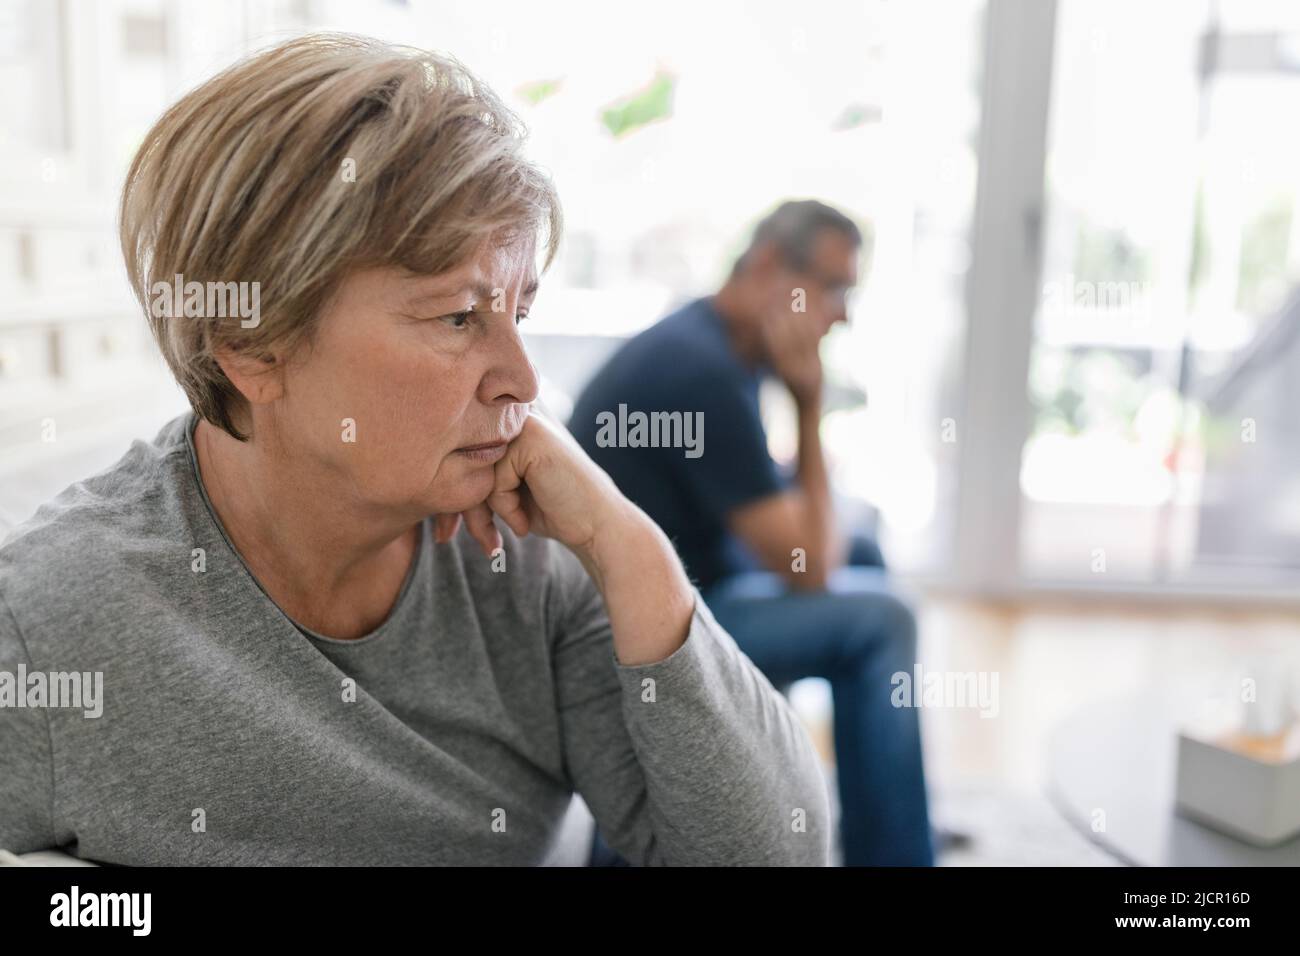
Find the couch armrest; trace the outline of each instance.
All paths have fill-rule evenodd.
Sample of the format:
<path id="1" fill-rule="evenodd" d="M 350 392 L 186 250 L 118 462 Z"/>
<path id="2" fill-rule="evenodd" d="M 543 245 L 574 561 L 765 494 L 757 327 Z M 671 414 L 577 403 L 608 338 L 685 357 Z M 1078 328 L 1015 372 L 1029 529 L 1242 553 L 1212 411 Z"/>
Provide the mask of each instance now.
<path id="1" fill-rule="evenodd" d="M 35 866 L 54 867 L 71 866 L 75 867 L 96 866 L 97 864 L 77 858 L 59 850 L 36 851 L 20 855 L 16 855 L 0 848 L 0 866 Z"/>

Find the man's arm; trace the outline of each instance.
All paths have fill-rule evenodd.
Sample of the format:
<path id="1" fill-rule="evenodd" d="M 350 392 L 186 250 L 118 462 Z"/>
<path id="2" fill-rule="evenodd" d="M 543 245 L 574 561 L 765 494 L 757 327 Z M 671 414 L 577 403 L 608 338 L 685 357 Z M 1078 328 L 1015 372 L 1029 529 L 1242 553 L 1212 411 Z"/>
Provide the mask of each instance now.
<path id="1" fill-rule="evenodd" d="M 821 411 L 819 397 L 799 405 L 799 436 L 796 487 L 739 507 L 728 516 L 729 529 L 748 546 L 766 567 L 782 575 L 793 589 L 819 590 L 824 588 L 831 572 L 844 563 L 845 541 L 836 526 L 827 470 L 820 440 L 819 428 Z M 804 555 L 803 570 L 796 570 L 795 549 L 801 549 Z"/>
<path id="2" fill-rule="evenodd" d="M 770 364 L 792 394 L 798 413 L 798 458 L 795 488 L 736 508 L 728 514 L 729 529 L 749 546 L 766 567 L 782 575 L 793 588 L 812 590 L 825 588 L 830 573 L 845 562 L 845 543 L 835 524 L 828 474 L 820 440 L 823 370 L 819 352 L 820 334 L 816 326 L 806 320 L 806 316 L 781 307 L 764 316 L 760 327 Z M 795 570 L 794 549 L 801 549 L 804 555 L 803 570 Z"/>

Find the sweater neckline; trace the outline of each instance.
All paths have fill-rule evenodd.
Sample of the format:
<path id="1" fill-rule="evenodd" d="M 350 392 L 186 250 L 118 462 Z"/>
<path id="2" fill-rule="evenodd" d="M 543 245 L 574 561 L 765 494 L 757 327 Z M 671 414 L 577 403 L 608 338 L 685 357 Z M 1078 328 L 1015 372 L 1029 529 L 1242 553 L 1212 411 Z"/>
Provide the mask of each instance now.
<path id="1" fill-rule="evenodd" d="M 334 646 L 358 646 L 374 643 L 395 627 L 394 623 L 403 613 L 413 590 L 412 586 L 427 560 L 426 556 L 431 550 L 429 540 L 429 518 L 421 519 L 415 554 L 411 561 L 398 596 L 385 619 L 372 630 L 356 638 L 336 638 L 321 634 L 294 620 L 265 589 L 234 544 L 210 499 L 203 483 L 193 436 L 199 420 L 198 414 L 191 410 L 187 413 L 184 432 L 191 477 L 206 510 L 208 519 L 245 574 L 277 612 L 300 633 L 311 640 Z"/>

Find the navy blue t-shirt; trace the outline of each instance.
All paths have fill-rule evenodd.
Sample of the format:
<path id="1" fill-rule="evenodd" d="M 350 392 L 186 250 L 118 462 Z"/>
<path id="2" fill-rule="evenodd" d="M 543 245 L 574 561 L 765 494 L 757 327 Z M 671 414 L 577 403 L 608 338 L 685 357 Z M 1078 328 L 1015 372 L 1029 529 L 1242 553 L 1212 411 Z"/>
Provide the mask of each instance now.
<path id="1" fill-rule="evenodd" d="M 587 453 L 611 476 L 621 491 L 658 523 L 675 545 L 691 577 L 702 591 L 727 575 L 755 567 L 754 559 L 727 530 L 727 517 L 733 509 L 783 490 L 781 475 L 769 454 L 757 403 L 761 372 L 746 366 L 732 348 L 722 319 L 708 297 L 694 300 L 625 343 L 588 384 L 575 404 L 569 427 Z M 702 427 L 702 441 L 696 438 L 698 454 L 689 447 L 628 447 L 609 443 L 618 435 L 625 442 L 639 442 L 635 432 L 636 412 L 648 417 L 655 412 L 680 412 Z M 694 437 L 684 430 L 673 434 Z"/>

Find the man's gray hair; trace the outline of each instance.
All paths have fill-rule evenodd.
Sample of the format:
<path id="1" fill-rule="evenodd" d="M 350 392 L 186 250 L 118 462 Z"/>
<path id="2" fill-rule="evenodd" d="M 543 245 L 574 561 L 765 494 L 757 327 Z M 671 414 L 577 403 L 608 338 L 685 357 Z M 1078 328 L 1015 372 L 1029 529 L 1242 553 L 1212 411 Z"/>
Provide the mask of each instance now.
<path id="1" fill-rule="evenodd" d="M 813 243 L 823 229 L 830 228 L 842 233 L 858 246 L 863 244 L 863 233 L 852 219 L 830 206 L 816 200 L 784 201 L 756 226 L 747 249 L 738 257 L 733 266 L 732 275 L 737 275 L 746 267 L 756 249 L 769 243 L 774 243 L 781 258 L 789 267 L 799 270 L 806 268 L 811 260 Z"/>

